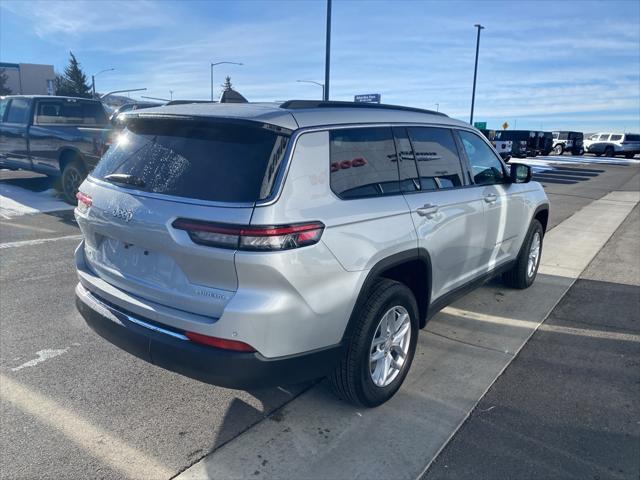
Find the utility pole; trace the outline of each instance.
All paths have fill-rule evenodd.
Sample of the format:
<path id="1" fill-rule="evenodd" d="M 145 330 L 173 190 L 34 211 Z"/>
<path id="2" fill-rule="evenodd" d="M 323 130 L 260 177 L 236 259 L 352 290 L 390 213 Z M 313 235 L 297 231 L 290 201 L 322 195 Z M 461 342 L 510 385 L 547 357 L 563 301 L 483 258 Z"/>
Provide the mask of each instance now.
<path id="1" fill-rule="evenodd" d="M 101 71 L 91 76 L 92 80 L 92 98 L 96 98 L 95 81 L 95 77 L 102 73 L 115 70 L 115 68 L 110 68 Z"/>
<path id="2" fill-rule="evenodd" d="M 480 38 L 480 34 L 481 30 L 486 28 L 479 24 L 474 25 L 477 29 L 477 39 L 475 59 L 475 63 L 473 85 L 472 98 L 471 107 L 470 120 L 470 124 L 473 125 L 474 107 L 476 86 L 477 74 L 478 62 L 479 50 Z"/>
<path id="3" fill-rule="evenodd" d="M 327 0 L 326 32 L 326 40 L 325 73 L 325 80 L 323 90 L 323 100 L 328 102 L 329 98 L 330 76 L 330 51 L 331 29 L 331 12 L 332 0 Z"/>
<path id="4" fill-rule="evenodd" d="M 296 80 L 297 82 L 302 83 L 309 83 L 317 85 L 321 87 L 322 89 L 322 98 L 324 101 L 325 97 L 325 85 L 319 82 L 308 80 Z"/>

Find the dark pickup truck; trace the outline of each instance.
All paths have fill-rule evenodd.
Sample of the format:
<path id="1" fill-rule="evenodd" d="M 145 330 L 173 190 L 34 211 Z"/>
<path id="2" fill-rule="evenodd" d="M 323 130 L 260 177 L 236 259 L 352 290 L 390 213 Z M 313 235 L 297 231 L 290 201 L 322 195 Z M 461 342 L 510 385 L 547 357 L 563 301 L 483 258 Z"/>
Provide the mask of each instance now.
<path id="1" fill-rule="evenodd" d="M 89 172 L 93 169 L 108 146 L 111 132 L 111 126 L 101 101 L 79 98 L 47 96 L 8 96 L 0 98 L 0 168 L 29 170 L 59 178 L 59 187 L 67 202 L 74 203 L 78 187 Z"/>

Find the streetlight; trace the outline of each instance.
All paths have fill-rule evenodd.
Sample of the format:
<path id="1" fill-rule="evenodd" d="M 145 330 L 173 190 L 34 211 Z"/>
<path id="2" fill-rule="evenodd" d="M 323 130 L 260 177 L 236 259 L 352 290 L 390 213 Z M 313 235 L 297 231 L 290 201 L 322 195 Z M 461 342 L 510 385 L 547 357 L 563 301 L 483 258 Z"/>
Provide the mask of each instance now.
<path id="1" fill-rule="evenodd" d="M 435 104 L 437 108 L 437 110 L 435 111 L 439 112 L 439 103 L 435 103 Z"/>
<path id="2" fill-rule="evenodd" d="M 92 95 L 94 99 L 96 95 L 95 84 L 95 77 L 102 73 L 115 70 L 115 68 L 110 68 L 98 72 L 98 73 L 92 75 Z"/>
<path id="3" fill-rule="evenodd" d="M 475 100 L 476 82 L 477 77 L 478 59 L 479 54 L 480 34 L 481 30 L 485 28 L 485 27 L 479 24 L 474 25 L 477 29 L 477 40 L 475 60 L 474 76 L 473 85 L 472 98 L 470 118 L 470 124 L 473 125 L 474 104 Z"/>
<path id="4" fill-rule="evenodd" d="M 325 85 L 319 82 L 307 80 L 296 80 L 297 82 L 302 83 L 309 83 L 321 86 L 322 90 L 322 98 L 324 101 L 325 95 Z"/>
<path id="5" fill-rule="evenodd" d="M 243 63 L 235 62 L 223 61 L 221 62 L 212 63 L 210 64 L 211 70 L 211 99 L 212 103 L 214 101 L 214 97 L 213 76 L 213 67 L 217 65 L 224 64 L 243 65 Z"/>
<path id="6" fill-rule="evenodd" d="M 332 0 L 327 0 L 326 28 L 325 60 L 325 81 L 323 89 L 323 101 L 329 101 L 330 72 L 330 51 L 331 29 L 331 12 Z"/>
<path id="7" fill-rule="evenodd" d="M 170 94 L 170 99 L 172 102 L 173 98 L 173 92 L 174 92 L 173 90 L 169 90 Z"/>

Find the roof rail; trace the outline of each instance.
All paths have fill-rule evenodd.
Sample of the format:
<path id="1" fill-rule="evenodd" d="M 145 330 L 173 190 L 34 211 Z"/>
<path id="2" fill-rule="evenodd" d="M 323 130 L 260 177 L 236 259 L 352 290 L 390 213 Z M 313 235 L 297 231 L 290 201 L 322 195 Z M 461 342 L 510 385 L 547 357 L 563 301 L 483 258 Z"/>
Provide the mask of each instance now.
<path id="1" fill-rule="evenodd" d="M 386 104 L 343 101 L 329 101 L 307 100 L 288 100 L 280 105 L 280 108 L 287 109 L 329 108 L 364 108 L 377 109 L 398 110 L 437 115 L 448 117 L 447 115 L 441 112 L 437 112 L 432 110 Z"/>

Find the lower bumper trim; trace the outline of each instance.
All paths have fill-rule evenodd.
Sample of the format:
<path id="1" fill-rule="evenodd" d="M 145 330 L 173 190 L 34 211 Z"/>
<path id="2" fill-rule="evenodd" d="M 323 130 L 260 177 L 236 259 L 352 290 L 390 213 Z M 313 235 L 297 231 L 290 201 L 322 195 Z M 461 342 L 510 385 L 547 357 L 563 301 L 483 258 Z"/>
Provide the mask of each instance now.
<path id="1" fill-rule="evenodd" d="M 266 358 L 256 352 L 235 352 L 196 344 L 180 333 L 156 325 L 113 308 L 101 302 L 79 283 L 76 292 L 76 306 L 88 325 L 98 334 L 116 346 L 148 362 L 161 367 L 207 383 L 228 388 L 243 389 L 263 388 L 297 383 L 325 376 L 335 368 L 343 352 L 342 345 L 337 345 L 307 353 L 272 359 Z"/>

